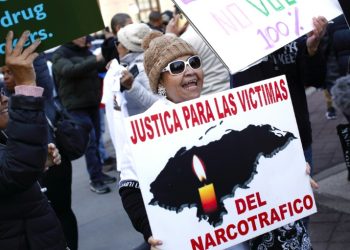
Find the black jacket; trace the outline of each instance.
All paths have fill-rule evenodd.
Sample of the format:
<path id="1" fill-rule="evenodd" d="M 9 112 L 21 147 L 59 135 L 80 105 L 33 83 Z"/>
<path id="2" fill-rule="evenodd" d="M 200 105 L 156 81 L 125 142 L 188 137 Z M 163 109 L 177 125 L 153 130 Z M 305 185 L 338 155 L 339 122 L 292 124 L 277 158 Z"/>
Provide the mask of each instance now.
<path id="1" fill-rule="evenodd" d="M 112 37 L 105 39 L 102 45 L 101 44 L 101 49 L 104 59 L 108 62 L 114 59 L 117 59 L 119 62 L 119 54 L 116 48 L 116 44 L 118 44 L 118 39 L 115 37 Z"/>
<path id="2" fill-rule="evenodd" d="M 330 24 L 328 29 L 333 48 L 334 48 L 339 68 L 339 72 L 341 76 L 343 76 L 350 73 L 350 60 L 349 62 L 350 54 L 350 31 L 348 26 L 343 15 L 334 19 L 334 23 Z"/>
<path id="3" fill-rule="evenodd" d="M 6 131 L 8 137 L 6 145 L 0 145 L 0 250 L 12 250 L 43 249 L 58 250 L 65 249 L 66 245 L 60 225 L 55 215 L 46 198 L 41 191 L 37 180 L 41 176 L 47 156 L 47 134 L 46 121 L 43 110 L 44 106 L 43 98 L 28 97 L 20 96 L 12 96 L 9 105 L 9 122 Z"/>
<path id="4" fill-rule="evenodd" d="M 309 114 L 305 91 L 305 86 L 310 86 L 319 87 L 323 86 L 326 72 L 326 62 L 321 52 L 311 57 L 308 55 L 306 45 L 306 38 L 303 37 L 285 46 L 268 56 L 268 60 L 258 64 L 242 72 L 240 72 L 232 76 L 232 85 L 235 87 L 240 86 L 280 75 L 286 75 L 287 80 L 296 119 L 304 150 L 312 144 L 312 138 L 311 125 L 309 119 Z"/>
<path id="5" fill-rule="evenodd" d="M 53 72 L 56 83 L 58 87 L 58 94 L 61 101 L 65 108 L 69 110 L 76 109 L 81 109 L 94 107 L 98 107 L 101 99 L 101 81 L 98 76 L 98 70 L 104 68 L 104 62 L 96 62 L 96 56 L 92 55 L 88 48 L 80 48 L 72 43 L 68 43 L 60 47 L 54 54 L 52 58 L 53 66 Z"/>

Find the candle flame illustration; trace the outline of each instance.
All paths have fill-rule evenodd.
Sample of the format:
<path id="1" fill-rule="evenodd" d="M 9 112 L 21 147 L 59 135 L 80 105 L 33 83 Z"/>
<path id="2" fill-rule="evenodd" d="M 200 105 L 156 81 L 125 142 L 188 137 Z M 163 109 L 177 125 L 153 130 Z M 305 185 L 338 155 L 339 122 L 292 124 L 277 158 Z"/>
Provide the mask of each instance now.
<path id="1" fill-rule="evenodd" d="M 204 182 L 206 179 L 205 167 L 202 161 L 198 156 L 194 155 L 193 154 L 193 158 L 192 165 L 193 169 L 196 175 L 201 182 Z"/>

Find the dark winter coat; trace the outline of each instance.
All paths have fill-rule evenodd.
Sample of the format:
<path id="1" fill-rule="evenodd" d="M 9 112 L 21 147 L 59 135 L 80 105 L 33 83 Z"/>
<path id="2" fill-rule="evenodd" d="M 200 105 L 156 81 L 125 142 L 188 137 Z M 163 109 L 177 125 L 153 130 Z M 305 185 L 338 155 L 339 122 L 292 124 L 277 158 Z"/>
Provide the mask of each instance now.
<path id="1" fill-rule="evenodd" d="M 350 56 L 350 32 L 349 27 L 348 27 L 343 15 L 334 19 L 334 23 L 330 24 L 329 26 L 329 30 L 330 36 L 332 39 L 332 44 L 335 51 L 335 53 L 337 60 L 339 68 L 339 73 L 342 77 L 343 76 L 350 72 L 350 60 L 349 62 Z"/>
<path id="2" fill-rule="evenodd" d="M 104 68 L 104 63 L 96 61 L 96 57 L 89 51 L 87 47 L 82 48 L 71 43 L 61 46 L 54 54 L 52 58 L 53 65 L 52 66 L 55 81 L 58 87 L 58 94 L 61 101 L 65 108 L 69 110 L 89 108 L 94 107 L 98 107 L 101 99 L 101 81 L 98 76 L 98 70 Z"/>
<path id="3" fill-rule="evenodd" d="M 58 250 L 65 249 L 66 244 L 64 238 L 60 225 L 55 215 L 46 198 L 41 191 L 37 181 L 42 173 L 47 156 L 47 135 L 46 120 L 43 112 L 44 106 L 43 98 L 28 97 L 20 96 L 12 96 L 9 105 L 9 121 L 6 132 L 8 136 L 6 145 L 0 145 L 0 250 L 16 250 L 43 249 Z"/>

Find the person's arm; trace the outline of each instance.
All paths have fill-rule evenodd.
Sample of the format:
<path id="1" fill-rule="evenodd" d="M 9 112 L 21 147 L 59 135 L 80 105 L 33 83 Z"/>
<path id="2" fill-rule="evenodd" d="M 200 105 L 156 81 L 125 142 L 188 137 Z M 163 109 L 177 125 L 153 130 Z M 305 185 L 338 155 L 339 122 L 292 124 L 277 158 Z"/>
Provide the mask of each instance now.
<path id="1" fill-rule="evenodd" d="M 120 184 L 119 193 L 120 194 L 123 206 L 129 217 L 134 227 L 138 232 L 142 233 L 145 240 L 147 242 L 149 238 L 152 234 L 150 226 L 146 212 L 138 182 L 136 181 L 125 181 Z"/>
<path id="2" fill-rule="evenodd" d="M 15 95 L 11 97 L 8 108 L 9 116 L 9 120 L 6 130 L 8 137 L 6 148 L 2 148 L 2 154 L 0 162 L 0 196 L 7 196 L 25 190 L 33 185 L 37 180 L 39 176 L 43 172 L 48 150 L 47 145 L 47 134 L 46 121 L 44 113 L 44 100 L 42 97 L 43 89 L 36 86 L 35 74 L 33 66 L 33 60 L 39 55 L 34 52 L 41 41 L 36 41 L 26 49 L 22 50 L 24 45 L 29 36 L 30 32 L 24 32 L 13 50 L 12 48 L 13 34 L 11 30 L 6 38 L 6 65 L 12 70 L 17 86 L 15 88 Z"/>
<path id="3" fill-rule="evenodd" d="M 160 95 L 153 94 L 151 90 L 146 88 L 145 86 L 149 85 L 149 81 L 144 71 L 141 71 L 137 77 L 134 80 L 130 88 L 123 91 L 127 94 L 127 102 L 131 102 L 136 104 L 144 110 L 146 110 L 152 106 L 156 101 L 160 99 Z"/>
<path id="4" fill-rule="evenodd" d="M 150 246 L 152 250 L 158 249 L 157 246 L 162 245 L 162 241 L 157 239 L 153 238 L 145 207 L 142 198 L 141 192 L 139 188 L 139 185 L 137 181 L 125 181 L 120 183 L 120 187 L 119 192 L 121 196 L 123 206 L 129 217 L 135 229 L 139 232 L 143 234 L 144 239 Z"/>
<path id="5" fill-rule="evenodd" d="M 324 82 L 326 74 L 326 61 L 324 56 L 322 52 L 320 51 L 319 46 L 322 38 L 325 34 L 327 26 L 327 20 L 323 17 L 313 18 L 313 23 L 314 27 L 313 31 L 308 34 L 306 38 L 302 39 L 299 39 L 299 49 L 300 57 L 299 70 L 300 70 L 303 83 L 307 86 L 321 87 Z"/>

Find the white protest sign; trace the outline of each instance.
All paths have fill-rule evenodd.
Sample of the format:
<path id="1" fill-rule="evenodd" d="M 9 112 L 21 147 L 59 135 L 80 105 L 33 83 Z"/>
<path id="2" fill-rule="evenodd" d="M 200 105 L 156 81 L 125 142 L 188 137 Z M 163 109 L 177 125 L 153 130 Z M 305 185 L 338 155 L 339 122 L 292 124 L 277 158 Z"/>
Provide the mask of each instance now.
<path id="1" fill-rule="evenodd" d="M 306 165 L 285 76 L 281 76 L 178 104 L 166 105 L 160 100 L 152 108 L 145 113 L 128 118 L 126 126 L 139 182 L 154 238 L 162 240 L 163 244 L 159 249 L 174 250 L 224 249 L 316 212 L 316 206 L 310 185 L 309 176 L 305 173 Z"/>
<path id="2" fill-rule="evenodd" d="M 337 0 L 214 0 L 173 0 L 219 56 L 228 67 L 231 73 L 235 73 L 239 71 L 288 43 L 307 33 L 313 29 L 312 22 L 312 17 L 325 16 L 329 21 L 342 13 L 339 4 Z"/>

